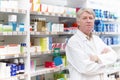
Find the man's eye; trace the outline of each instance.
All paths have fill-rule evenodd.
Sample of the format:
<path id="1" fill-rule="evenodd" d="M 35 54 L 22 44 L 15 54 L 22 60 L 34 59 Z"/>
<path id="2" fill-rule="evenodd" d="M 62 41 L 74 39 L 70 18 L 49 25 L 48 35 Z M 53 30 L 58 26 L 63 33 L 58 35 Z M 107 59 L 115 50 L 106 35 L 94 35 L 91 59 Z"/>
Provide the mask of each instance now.
<path id="1" fill-rule="evenodd" d="M 88 18 L 84 17 L 83 20 L 84 18 L 84 20 Z"/>
<path id="2" fill-rule="evenodd" d="M 93 20 L 95 18 L 90 17 L 89 19 Z"/>

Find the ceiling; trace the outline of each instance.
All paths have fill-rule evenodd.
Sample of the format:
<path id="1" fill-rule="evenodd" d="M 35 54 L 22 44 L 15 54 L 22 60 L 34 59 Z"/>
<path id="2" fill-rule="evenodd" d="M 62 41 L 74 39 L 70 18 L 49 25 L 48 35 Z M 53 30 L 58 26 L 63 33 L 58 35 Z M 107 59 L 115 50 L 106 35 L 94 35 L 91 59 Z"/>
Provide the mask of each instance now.
<path id="1" fill-rule="evenodd" d="M 113 7 L 118 8 L 118 6 L 120 6 L 119 3 L 120 3 L 120 0 L 104 0 L 104 1 L 103 0 L 41 0 L 41 3 L 44 3 L 44 4 L 50 4 L 50 5 L 68 6 L 68 7 L 73 7 L 74 8 L 86 7 L 86 5 L 85 5 L 87 2 L 90 2 L 92 4 L 89 7 L 93 6 L 95 2 L 95 6 L 94 7 L 96 8 L 95 6 L 103 7 L 103 8 L 109 7 L 109 8 L 113 8 Z M 109 7 L 109 6 L 112 6 L 112 7 Z M 116 5 L 114 6 L 114 5 Z M 92 3 L 91 2 L 92 2 Z M 102 5 L 101 5 L 102 4 Z M 116 7 L 115 7 L 116 6 Z"/>
<path id="2" fill-rule="evenodd" d="M 68 4 L 67 6 L 76 8 L 81 7 L 83 7 L 85 5 L 86 1 L 87 0 L 67 0 Z"/>
<path id="3" fill-rule="evenodd" d="M 80 7 L 79 8 L 84 6 L 84 5 L 86 1 L 87 0 L 41 0 L 41 3 L 47 4 L 54 5 L 66 6 L 76 8 Z"/>

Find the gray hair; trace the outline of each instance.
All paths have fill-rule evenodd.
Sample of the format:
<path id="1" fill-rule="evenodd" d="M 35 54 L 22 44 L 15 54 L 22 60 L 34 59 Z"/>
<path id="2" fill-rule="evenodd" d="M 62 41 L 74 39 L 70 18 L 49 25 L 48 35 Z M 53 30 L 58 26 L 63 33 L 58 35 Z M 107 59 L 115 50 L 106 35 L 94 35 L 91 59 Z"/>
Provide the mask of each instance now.
<path id="1" fill-rule="evenodd" d="M 82 8 L 78 10 L 76 14 L 76 20 L 78 21 L 82 13 L 86 12 L 93 15 L 95 19 L 95 14 L 93 10 L 94 9 L 86 8 Z"/>

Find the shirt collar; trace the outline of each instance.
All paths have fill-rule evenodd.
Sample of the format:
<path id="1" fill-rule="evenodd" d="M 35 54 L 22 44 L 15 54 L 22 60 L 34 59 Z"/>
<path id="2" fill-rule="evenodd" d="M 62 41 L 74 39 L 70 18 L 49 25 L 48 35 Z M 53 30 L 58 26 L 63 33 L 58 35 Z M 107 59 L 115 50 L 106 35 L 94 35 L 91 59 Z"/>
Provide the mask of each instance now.
<path id="1" fill-rule="evenodd" d="M 91 36 L 88 36 L 81 31 L 79 30 L 78 29 L 76 34 L 81 37 L 82 37 L 83 40 L 90 40 L 92 37 L 92 33 Z"/>

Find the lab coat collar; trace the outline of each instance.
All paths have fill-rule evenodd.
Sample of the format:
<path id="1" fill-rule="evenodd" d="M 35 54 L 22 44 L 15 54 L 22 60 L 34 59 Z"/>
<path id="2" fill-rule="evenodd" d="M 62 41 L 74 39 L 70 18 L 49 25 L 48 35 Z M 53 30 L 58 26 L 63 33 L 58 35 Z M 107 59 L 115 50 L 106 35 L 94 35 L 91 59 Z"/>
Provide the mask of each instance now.
<path id="1" fill-rule="evenodd" d="M 77 35 L 83 42 L 86 46 L 85 49 L 86 47 L 88 51 L 91 52 L 98 53 L 97 52 L 97 48 L 95 44 L 94 43 L 94 39 L 92 38 L 95 36 L 92 35 L 90 40 L 86 38 L 89 37 L 82 32 L 83 31 L 78 30 L 76 34 L 77 34 Z M 92 45 L 90 44 L 94 44 L 93 45 Z M 92 43 L 90 42 L 92 41 Z M 92 46 L 94 45 L 94 47 Z M 91 50 L 92 50 L 93 51 L 91 51 Z"/>
<path id="2" fill-rule="evenodd" d="M 76 33 L 82 40 L 87 41 L 88 39 L 87 38 L 88 36 L 83 33 L 83 32 L 79 30 L 78 29 Z"/>

